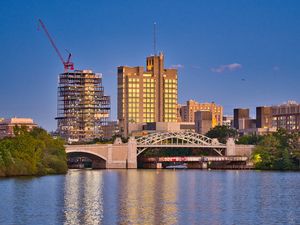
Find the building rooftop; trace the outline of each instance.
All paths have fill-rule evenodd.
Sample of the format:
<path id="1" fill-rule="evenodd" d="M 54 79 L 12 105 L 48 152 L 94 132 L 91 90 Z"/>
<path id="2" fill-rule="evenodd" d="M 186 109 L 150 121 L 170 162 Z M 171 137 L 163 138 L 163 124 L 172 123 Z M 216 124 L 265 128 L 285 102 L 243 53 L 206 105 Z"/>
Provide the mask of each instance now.
<path id="1" fill-rule="evenodd" d="M 19 118 L 15 117 L 13 118 L 9 118 L 1 120 L 0 118 L 0 124 L 34 124 L 33 119 L 29 118 Z"/>
<path id="2" fill-rule="evenodd" d="M 275 105 L 275 108 L 277 106 L 278 107 L 283 106 L 287 106 L 298 105 L 300 104 L 293 100 L 288 100 L 288 101 L 278 105 Z"/>

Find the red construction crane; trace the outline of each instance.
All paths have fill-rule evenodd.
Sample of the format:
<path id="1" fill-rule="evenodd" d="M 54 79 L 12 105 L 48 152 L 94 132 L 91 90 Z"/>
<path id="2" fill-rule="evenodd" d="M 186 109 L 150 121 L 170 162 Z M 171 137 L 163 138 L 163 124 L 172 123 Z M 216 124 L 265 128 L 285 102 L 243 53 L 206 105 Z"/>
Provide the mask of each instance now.
<path id="1" fill-rule="evenodd" d="M 59 50 L 55 44 L 55 43 L 51 37 L 46 27 L 40 18 L 38 21 L 41 26 L 45 32 L 51 44 L 55 50 L 60 59 L 64 66 L 64 71 L 67 72 L 69 70 L 74 70 L 74 65 L 72 61 L 71 63 L 71 58 L 72 54 L 69 52 L 68 52 L 69 54 L 66 62 L 65 60 L 64 60 Z"/>

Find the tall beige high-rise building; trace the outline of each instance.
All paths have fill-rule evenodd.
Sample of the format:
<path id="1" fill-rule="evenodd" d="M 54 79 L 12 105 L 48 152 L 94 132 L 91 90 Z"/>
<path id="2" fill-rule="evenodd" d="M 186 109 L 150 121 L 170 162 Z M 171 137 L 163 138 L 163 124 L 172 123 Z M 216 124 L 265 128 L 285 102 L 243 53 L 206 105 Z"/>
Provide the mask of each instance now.
<path id="1" fill-rule="evenodd" d="M 135 123 L 150 122 L 177 122 L 177 109 L 178 75 L 176 69 L 164 69 L 164 56 L 161 52 L 159 55 L 149 56 L 146 60 L 146 71 L 143 66 L 134 67 L 122 66 L 118 67 L 118 119 L 120 123 L 120 128 L 122 133 L 127 137 L 128 125 L 129 122 Z"/>
<path id="2" fill-rule="evenodd" d="M 179 120 L 183 121 L 184 122 L 195 122 L 195 112 L 200 111 L 210 111 L 212 114 L 212 128 L 218 125 L 222 125 L 223 119 L 223 107 L 219 105 L 216 105 L 214 102 L 210 103 L 200 103 L 196 101 L 192 100 L 188 100 L 185 105 L 181 105 L 179 110 L 180 112 L 180 116 Z"/>

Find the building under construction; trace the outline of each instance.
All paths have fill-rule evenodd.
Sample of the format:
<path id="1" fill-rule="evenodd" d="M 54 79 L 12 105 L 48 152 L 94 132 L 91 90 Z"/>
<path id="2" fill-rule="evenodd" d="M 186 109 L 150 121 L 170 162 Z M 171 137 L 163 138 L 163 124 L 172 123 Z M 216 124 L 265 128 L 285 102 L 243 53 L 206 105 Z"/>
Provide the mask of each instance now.
<path id="1" fill-rule="evenodd" d="M 107 125 L 107 122 L 110 115 L 110 97 L 104 95 L 104 88 L 102 85 L 102 75 L 94 73 L 90 70 L 76 70 L 74 71 L 67 71 L 59 75 L 58 94 L 58 110 L 57 115 L 58 131 L 59 135 L 70 142 L 81 142 L 93 140 L 95 138 L 101 138 L 103 135 L 103 126 Z"/>

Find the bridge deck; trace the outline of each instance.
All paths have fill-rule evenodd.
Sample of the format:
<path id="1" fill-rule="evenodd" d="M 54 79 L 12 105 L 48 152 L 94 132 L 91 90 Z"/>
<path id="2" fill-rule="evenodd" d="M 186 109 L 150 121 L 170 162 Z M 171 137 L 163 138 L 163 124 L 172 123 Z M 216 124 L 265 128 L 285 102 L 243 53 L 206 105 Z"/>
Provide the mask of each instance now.
<path id="1" fill-rule="evenodd" d="M 248 159 L 248 157 L 242 156 L 202 156 L 196 157 L 198 156 L 191 156 L 187 157 L 152 157 L 142 158 L 141 161 L 144 162 L 212 162 L 231 161 L 247 161 Z"/>

